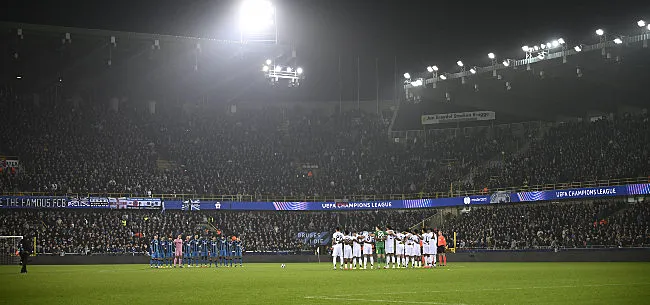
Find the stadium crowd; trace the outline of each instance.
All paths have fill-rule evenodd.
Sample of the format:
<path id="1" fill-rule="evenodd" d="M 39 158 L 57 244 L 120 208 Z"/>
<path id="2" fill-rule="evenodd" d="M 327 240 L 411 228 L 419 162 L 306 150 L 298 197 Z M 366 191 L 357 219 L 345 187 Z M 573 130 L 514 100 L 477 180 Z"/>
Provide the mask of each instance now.
<path id="1" fill-rule="evenodd" d="M 493 205 L 482 207 L 474 207 L 469 211 L 451 219 L 445 226 L 458 233 L 457 239 L 460 246 L 466 248 L 514 249 L 616 247 L 650 246 L 650 205 L 642 203 L 609 202 L 559 203 Z"/>
<path id="2" fill-rule="evenodd" d="M 97 107 L 35 107 L 31 104 L 3 98 L 2 105 L 15 111 L 0 113 L 0 154 L 19 156 L 21 165 L 18 173 L 2 172 L 0 183 L 2 191 L 33 191 L 51 193 L 122 193 L 140 195 L 151 193 L 245 195 L 261 201 L 265 195 L 303 197 L 390 194 L 441 192 L 527 185 L 646 176 L 650 173 L 650 129 L 647 115 L 585 123 L 570 123 L 553 126 L 541 137 L 531 137 L 535 130 L 516 135 L 508 128 L 482 128 L 467 132 L 441 133 L 434 137 L 397 143 L 388 138 L 386 122 L 375 115 L 360 113 L 329 115 L 274 108 L 227 113 L 215 109 L 190 112 L 162 108 L 156 115 L 138 112 L 99 111 Z M 169 161 L 166 166 L 158 166 L 158 159 Z M 528 149 L 520 150 L 528 143 Z"/>

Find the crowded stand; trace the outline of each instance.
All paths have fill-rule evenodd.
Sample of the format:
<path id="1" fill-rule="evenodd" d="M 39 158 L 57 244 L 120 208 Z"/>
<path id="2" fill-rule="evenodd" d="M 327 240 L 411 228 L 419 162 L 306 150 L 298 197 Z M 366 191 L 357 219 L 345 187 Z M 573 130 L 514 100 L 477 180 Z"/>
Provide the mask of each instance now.
<path id="1" fill-rule="evenodd" d="M 461 248 L 492 249 L 543 249 L 609 247 L 640 247 L 650 245 L 650 226 L 648 226 L 650 206 L 644 203 L 631 204 L 615 201 L 576 203 L 569 202 L 508 205 L 492 205 L 487 207 L 473 208 L 469 211 L 451 219 L 445 226 L 458 233 L 458 242 Z"/>
<path id="2" fill-rule="evenodd" d="M 445 226 L 450 230 L 458 232 L 458 243 L 460 248 L 493 249 L 548 249 L 571 248 L 612 247 L 641 247 L 650 245 L 650 214 L 650 205 L 643 203 L 632 204 L 616 201 L 606 202 L 571 202 L 501 205 L 493 205 L 486 207 L 473 208 L 468 212 L 452 218 Z"/>

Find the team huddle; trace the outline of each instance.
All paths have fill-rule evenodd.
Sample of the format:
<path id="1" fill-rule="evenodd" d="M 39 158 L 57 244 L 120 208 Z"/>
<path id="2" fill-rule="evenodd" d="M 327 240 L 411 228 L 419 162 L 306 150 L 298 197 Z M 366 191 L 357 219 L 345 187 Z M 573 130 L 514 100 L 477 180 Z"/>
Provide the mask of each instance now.
<path id="1" fill-rule="evenodd" d="M 341 270 L 352 269 L 357 269 L 357 261 L 361 269 L 367 269 L 370 260 L 370 269 L 374 269 L 374 254 L 376 254 L 378 265 L 385 263 L 384 268 L 410 268 L 422 267 L 427 268 L 436 267 L 437 261 L 446 266 L 446 258 L 445 251 L 447 247 L 446 241 L 441 231 L 435 232 L 431 229 L 423 230 L 418 234 L 415 230 L 411 232 L 406 230 L 401 232 L 396 231 L 389 227 L 384 230 L 376 227 L 374 232 L 351 233 L 347 231 L 343 234 L 338 227 L 332 237 L 332 246 L 333 266 L 336 271 L 336 260 L 340 257 L 340 266 Z"/>
<path id="2" fill-rule="evenodd" d="M 174 268 L 178 267 L 183 268 L 183 258 L 188 267 L 212 267 L 213 262 L 215 267 L 220 266 L 233 267 L 233 261 L 236 268 L 238 261 L 240 267 L 244 265 L 242 256 L 243 250 L 242 244 L 240 239 L 234 236 L 227 239 L 224 235 L 220 238 L 212 237 L 211 241 L 208 237 L 189 236 L 183 241 L 181 234 L 174 240 L 170 237 L 166 240 L 163 238 L 159 239 L 156 234 L 150 245 L 150 268 Z"/>

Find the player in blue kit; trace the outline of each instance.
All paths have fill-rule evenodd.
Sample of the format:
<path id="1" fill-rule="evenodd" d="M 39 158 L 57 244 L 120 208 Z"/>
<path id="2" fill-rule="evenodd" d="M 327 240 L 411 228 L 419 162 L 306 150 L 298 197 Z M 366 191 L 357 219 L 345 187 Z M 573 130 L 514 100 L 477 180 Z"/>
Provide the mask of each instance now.
<path id="1" fill-rule="evenodd" d="M 166 257 L 167 253 L 168 244 L 166 239 L 165 238 L 161 236 L 159 240 L 160 253 L 159 258 L 159 264 L 160 268 L 164 268 L 166 264 L 167 256 Z"/>
<path id="2" fill-rule="evenodd" d="M 158 235 L 154 235 L 154 239 L 151 241 L 150 246 L 150 268 L 158 268 L 159 257 L 160 249 L 160 244 L 158 239 Z"/>
<path id="3" fill-rule="evenodd" d="M 229 246 L 228 241 L 227 241 L 225 236 L 222 236 L 220 242 L 219 247 L 220 245 L 220 251 L 219 255 L 220 265 L 225 266 L 226 266 L 226 262 L 229 255 Z"/>
<path id="4" fill-rule="evenodd" d="M 209 245 L 209 266 L 212 267 L 213 262 L 215 266 L 216 268 L 217 266 L 217 262 L 219 255 L 219 242 L 216 237 L 213 237 Z"/>
<path id="5" fill-rule="evenodd" d="M 243 259 L 242 255 L 243 249 L 242 244 L 240 238 L 236 238 L 232 243 L 233 245 L 233 249 L 232 251 L 233 255 L 232 259 L 235 260 L 235 268 L 237 265 L 237 261 L 239 261 L 239 266 L 243 268 Z"/>
<path id="6" fill-rule="evenodd" d="M 168 268 L 172 268 L 173 267 L 174 253 L 175 249 L 174 247 L 174 243 L 172 237 L 168 237 L 168 238 L 167 242 L 168 246 L 165 256 L 167 260 L 167 264 Z"/>
<path id="7" fill-rule="evenodd" d="M 187 267 L 190 267 L 191 263 L 191 236 L 188 235 L 183 245 L 184 248 L 183 253 L 184 259 L 187 263 Z"/>
<path id="8" fill-rule="evenodd" d="M 208 263 L 209 245 L 210 243 L 206 236 L 200 239 L 200 250 L 199 248 L 200 261 L 201 267 L 207 267 Z"/>
<path id="9" fill-rule="evenodd" d="M 198 267 L 199 259 L 199 249 L 200 243 L 199 236 L 195 235 L 193 239 L 191 241 L 191 258 L 192 264 L 194 267 Z"/>

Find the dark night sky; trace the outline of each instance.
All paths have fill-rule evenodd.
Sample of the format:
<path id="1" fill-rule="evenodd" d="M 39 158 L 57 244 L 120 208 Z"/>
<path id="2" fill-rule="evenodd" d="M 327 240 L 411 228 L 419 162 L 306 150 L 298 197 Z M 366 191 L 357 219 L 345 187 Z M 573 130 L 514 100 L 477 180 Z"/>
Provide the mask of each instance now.
<path id="1" fill-rule="evenodd" d="M 636 20 L 641 19 L 650 20 L 650 1 L 582 1 L 454 1 L 326 0 L 274 0 L 279 9 L 280 39 L 298 45 L 299 56 L 307 65 L 316 65 L 318 61 L 331 63 L 333 58 L 363 56 L 365 65 L 374 68 L 374 58 L 379 57 L 386 68 L 381 73 L 383 79 L 393 74 L 392 64 L 394 56 L 398 57 L 399 74 L 408 71 L 423 70 L 426 65 L 436 64 L 444 71 L 450 71 L 458 58 L 476 65 L 487 65 L 487 52 L 494 52 L 500 57 L 523 57 L 520 47 L 525 44 L 540 43 L 552 38 L 563 37 L 569 44 L 596 42 L 592 32 L 599 27 L 618 33 L 637 33 Z M 209 1 L 205 0 L 111 1 L 59 1 L 3 0 L 0 8 L 1 20 L 67 26 L 211 37 L 227 39 L 236 37 L 235 0 Z"/>

